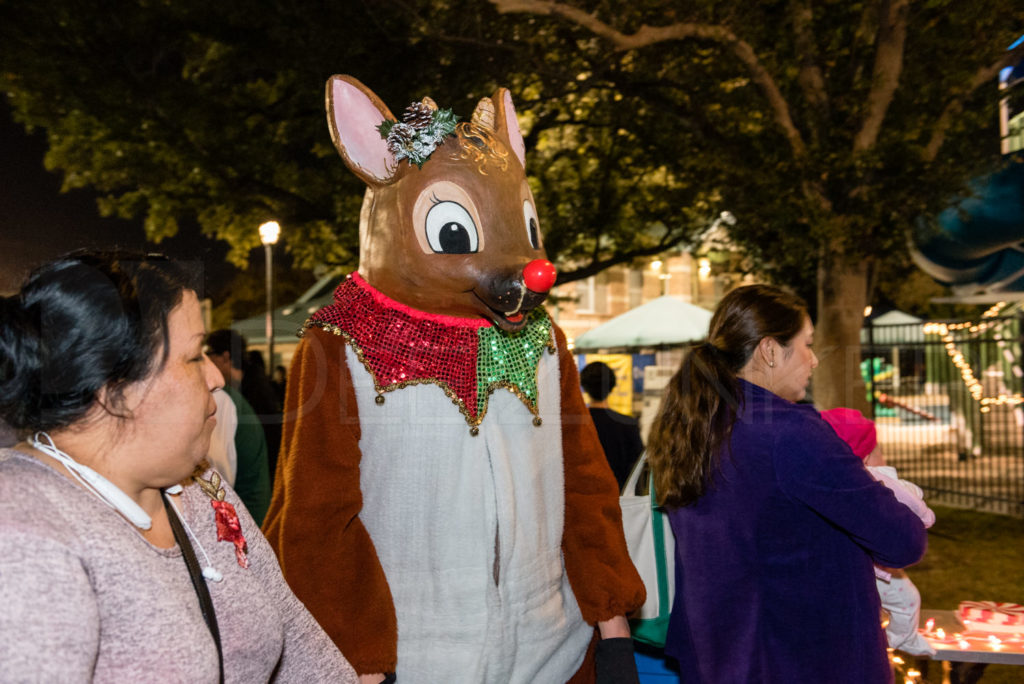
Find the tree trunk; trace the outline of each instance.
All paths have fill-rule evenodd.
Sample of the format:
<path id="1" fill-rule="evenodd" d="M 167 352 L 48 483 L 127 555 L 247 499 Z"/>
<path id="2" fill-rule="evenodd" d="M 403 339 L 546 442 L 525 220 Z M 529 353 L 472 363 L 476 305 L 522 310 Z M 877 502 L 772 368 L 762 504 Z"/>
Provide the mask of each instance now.
<path id="1" fill-rule="evenodd" d="M 860 368 L 861 356 L 860 333 L 863 324 L 868 282 L 868 264 L 866 260 L 846 264 L 840 254 L 826 253 L 819 262 L 818 277 L 818 307 L 814 342 L 815 352 L 819 359 L 819 366 L 813 376 L 812 393 L 816 406 L 822 410 L 843 406 L 859 410 L 867 417 L 871 417 L 870 406 Z"/>

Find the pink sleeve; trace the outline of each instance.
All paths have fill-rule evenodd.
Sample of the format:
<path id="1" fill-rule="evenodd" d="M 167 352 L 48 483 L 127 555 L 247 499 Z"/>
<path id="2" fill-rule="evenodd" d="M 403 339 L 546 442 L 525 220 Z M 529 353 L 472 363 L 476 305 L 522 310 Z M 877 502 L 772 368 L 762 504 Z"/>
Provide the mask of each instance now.
<path id="1" fill-rule="evenodd" d="M 922 521 L 927 529 L 934 524 L 936 518 L 934 513 L 923 500 L 920 488 L 906 480 L 899 479 L 895 468 L 891 466 L 870 466 L 866 468 L 875 479 L 894 492 L 897 499 L 913 511 Z"/>

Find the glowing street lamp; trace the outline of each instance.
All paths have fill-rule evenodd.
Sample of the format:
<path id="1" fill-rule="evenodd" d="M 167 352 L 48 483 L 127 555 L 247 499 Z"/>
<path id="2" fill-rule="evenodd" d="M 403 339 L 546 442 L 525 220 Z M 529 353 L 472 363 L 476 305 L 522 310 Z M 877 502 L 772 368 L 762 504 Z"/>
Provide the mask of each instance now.
<path id="1" fill-rule="evenodd" d="M 272 276 L 272 246 L 278 242 L 281 229 L 279 224 L 275 221 L 268 221 L 259 226 L 260 239 L 265 248 L 266 266 L 266 320 L 265 325 L 268 348 L 268 369 L 274 368 L 273 315 Z"/>

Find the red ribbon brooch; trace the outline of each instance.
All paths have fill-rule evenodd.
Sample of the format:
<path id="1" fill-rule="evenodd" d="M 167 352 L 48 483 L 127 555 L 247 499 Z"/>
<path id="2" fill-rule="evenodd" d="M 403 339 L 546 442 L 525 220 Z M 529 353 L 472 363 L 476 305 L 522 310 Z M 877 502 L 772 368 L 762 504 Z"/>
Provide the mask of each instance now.
<path id="1" fill-rule="evenodd" d="M 218 473 L 213 472 L 210 481 L 205 480 L 198 476 L 193 478 L 211 499 L 211 504 L 215 512 L 215 517 L 218 541 L 228 541 L 234 544 L 237 563 L 243 568 L 248 568 L 247 543 L 241 530 L 240 522 L 236 511 L 233 505 L 225 500 L 225 491 L 221 484 L 221 479 Z"/>

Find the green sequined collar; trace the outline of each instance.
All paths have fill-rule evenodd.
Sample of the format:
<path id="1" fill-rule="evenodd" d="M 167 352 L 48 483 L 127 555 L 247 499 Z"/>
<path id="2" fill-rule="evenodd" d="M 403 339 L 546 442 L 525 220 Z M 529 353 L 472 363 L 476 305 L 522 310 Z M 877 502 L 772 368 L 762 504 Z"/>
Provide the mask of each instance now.
<path id="1" fill-rule="evenodd" d="M 305 323 L 304 328 L 319 327 L 345 338 L 373 379 L 379 403 L 384 403 L 384 394 L 414 384 L 435 383 L 450 397 L 474 431 L 486 415 L 490 394 L 501 388 L 507 389 L 520 399 L 534 416 L 534 423 L 539 425 L 537 373 L 539 361 L 545 349 L 552 354 L 556 352 L 551 321 L 543 307 L 529 312 L 527 325 L 513 334 L 478 320 L 436 316 L 410 309 L 375 290 L 355 273 L 341 283 L 334 293 L 334 303 L 318 311 Z"/>

